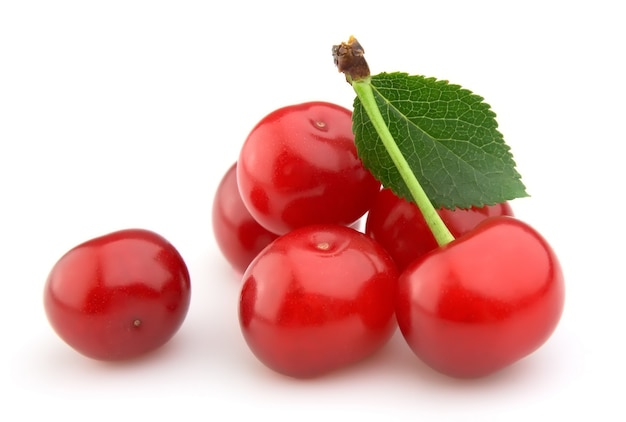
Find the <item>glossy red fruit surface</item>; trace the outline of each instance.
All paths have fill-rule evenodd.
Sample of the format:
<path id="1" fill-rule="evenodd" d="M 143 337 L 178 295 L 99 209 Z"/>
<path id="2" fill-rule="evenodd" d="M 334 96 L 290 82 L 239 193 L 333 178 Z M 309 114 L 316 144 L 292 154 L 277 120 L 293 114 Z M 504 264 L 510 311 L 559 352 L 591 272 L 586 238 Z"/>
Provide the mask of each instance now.
<path id="1" fill-rule="evenodd" d="M 237 164 L 235 163 L 226 172 L 219 184 L 214 197 L 212 212 L 212 224 L 214 236 L 217 244 L 222 254 L 225 258 L 237 272 L 243 273 L 252 260 L 265 246 L 278 237 L 278 235 L 267 230 L 254 219 L 242 201 L 238 188 L 236 177 L 236 170 Z"/>
<path id="2" fill-rule="evenodd" d="M 352 112 L 335 104 L 323 102 L 310 102 L 279 108 L 263 118 L 252 130 L 242 146 L 238 160 L 237 177 L 242 200 L 254 218 L 269 231 L 282 235 L 295 228 L 318 223 L 330 223 L 350 225 L 366 213 L 380 188 L 380 184 L 364 167 L 357 155 L 352 128 Z"/>
<path id="3" fill-rule="evenodd" d="M 470 378 L 485 376 L 508 366 L 532 353 L 547 341 L 557 326 L 564 307 L 565 290 L 562 271 L 558 259 L 550 246 L 540 234 L 528 225 L 512 217 L 494 217 L 478 225 L 474 230 L 443 247 L 433 251 L 411 264 L 399 278 L 398 297 L 396 313 L 401 332 L 414 353 L 429 366 L 442 373 L 453 377 Z"/>
<path id="4" fill-rule="evenodd" d="M 69 251 L 58 260 L 49 273 L 44 291 L 44 306 L 47 317 L 54 330 L 66 343 L 85 356 L 100 360 L 120 360 L 133 358 L 154 350 L 169 341 L 178 330 L 185 318 L 190 304 L 190 277 L 185 262 L 174 246 L 161 236 L 151 231 L 140 229 L 128 229 L 111 233 L 82 243 Z"/>
<path id="5" fill-rule="evenodd" d="M 384 188 L 378 194 L 367 216 L 365 226 L 365 232 L 383 246 L 394 259 L 400 271 L 407 267 L 411 262 L 437 247 L 438 245 L 423 216 L 417 205 L 398 197 L 390 189 Z M 483 220 L 495 216 L 513 216 L 513 210 L 508 202 L 477 208 L 451 210 L 447 209 L 438 210 L 439 215 L 455 238 L 467 233 Z"/>
<path id="6" fill-rule="evenodd" d="M 254 355 L 269 368 L 286 375 L 299 378 L 314 377 L 340 368 L 372 355 L 386 343 L 397 327 L 394 314 L 397 273 L 394 262 L 385 251 L 369 237 L 351 228 L 337 225 L 315 225 L 300 228 L 278 238 L 255 258 L 244 274 L 239 306 L 239 319 L 244 338 Z"/>

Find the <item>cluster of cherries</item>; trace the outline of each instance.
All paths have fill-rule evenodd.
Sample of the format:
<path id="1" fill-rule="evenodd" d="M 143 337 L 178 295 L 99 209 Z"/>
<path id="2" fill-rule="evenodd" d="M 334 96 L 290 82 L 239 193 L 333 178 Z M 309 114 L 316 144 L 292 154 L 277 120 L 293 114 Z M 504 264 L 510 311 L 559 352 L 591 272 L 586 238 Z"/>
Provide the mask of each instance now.
<path id="1" fill-rule="evenodd" d="M 282 107 L 265 116 L 252 130 L 242 146 L 237 162 L 228 169 L 216 191 L 213 207 L 213 227 L 216 241 L 225 258 L 242 276 L 239 310 L 240 327 L 251 352 L 266 366 L 285 375 L 301 378 L 317 376 L 367 358 L 382 348 L 399 327 L 407 343 L 419 358 L 436 370 L 454 377 L 479 377 L 495 372 L 530 354 L 548 339 L 560 319 L 564 296 L 562 275 L 556 256 L 539 233 L 515 218 L 508 202 L 477 208 L 437 211 L 456 240 L 439 247 L 417 205 L 399 197 L 373 177 L 359 159 L 354 140 L 351 111 L 329 102 L 311 102 Z"/>
<path id="2" fill-rule="evenodd" d="M 563 275 L 556 255 L 542 236 L 527 224 L 515 218 L 508 202 L 479 208 L 437 211 L 455 240 L 439 246 L 416 204 L 400 198 L 386 188 L 362 165 L 354 141 L 351 110 L 326 102 L 311 102 L 278 108 L 260 120 L 243 143 L 238 159 L 228 170 L 216 189 L 212 212 L 214 235 L 222 254 L 243 279 L 238 306 L 241 331 L 252 353 L 266 366 L 279 373 L 298 378 L 316 377 L 364 359 L 382 349 L 398 328 L 415 356 L 437 371 L 450 376 L 466 378 L 485 376 L 508 366 L 536 351 L 551 335 L 559 322 L 564 302 Z M 44 288 L 44 307 L 51 326 L 68 345 L 87 357 L 107 361 L 131 359 L 152 351 L 169 341 L 181 326 L 189 308 L 191 288 L 188 266 L 174 246 L 159 234 L 145 229 L 129 228 L 91 239 L 69 250 L 53 265 Z"/>

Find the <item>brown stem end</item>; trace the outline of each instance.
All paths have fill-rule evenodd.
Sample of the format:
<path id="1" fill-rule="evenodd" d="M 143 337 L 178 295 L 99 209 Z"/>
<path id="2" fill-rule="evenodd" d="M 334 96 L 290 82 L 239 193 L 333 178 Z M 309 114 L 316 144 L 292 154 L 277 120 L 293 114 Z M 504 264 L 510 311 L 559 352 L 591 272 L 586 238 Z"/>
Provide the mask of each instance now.
<path id="1" fill-rule="evenodd" d="M 338 69 L 338 71 L 344 74 L 348 82 L 365 79 L 370 76 L 370 69 L 364 57 L 364 49 L 356 39 L 354 36 L 350 36 L 348 41 L 332 47 L 332 51 L 334 62 Z"/>

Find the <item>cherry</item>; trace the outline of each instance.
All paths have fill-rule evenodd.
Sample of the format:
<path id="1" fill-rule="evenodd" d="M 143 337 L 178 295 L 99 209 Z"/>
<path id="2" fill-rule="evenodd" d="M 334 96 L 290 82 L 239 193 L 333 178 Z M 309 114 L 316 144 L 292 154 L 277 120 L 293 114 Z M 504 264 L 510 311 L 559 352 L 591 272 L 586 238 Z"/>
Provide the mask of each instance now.
<path id="1" fill-rule="evenodd" d="M 380 188 L 380 184 L 363 165 L 357 154 L 352 127 L 352 111 L 335 104 L 324 102 L 308 102 L 283 107 L 272 112 L 260 120 L 249 134 L 240 151 L 237 169 L 237 180 L 242 200 L 254 219 L 271 233 L 284 234 L 296 228 L 317 223 L 352 224 L 367 212 Z"/>
<path id="2" fill-rule="evenodd" d="M 234 163 L 225 173 L 216 190 L 213 203 L 212 214 L 212 226 L 217 245 L 225 258 L 237 272 L 243 273 L 252 260 L 265 246 L 278 237 L 278 235 L 267 230 L 254 219 L 242 201 L 238 188 L 236 177 L 237 163 Z"/>
<path id="3" fill-rule="evenodd" d="M 323 224 L 298 228 L 276 239 L 255 258 L 244 273 L 239 305 L 239 316 L 242 333 L 253 354 L 266 366 L 279 373 L 298 378 L 315 377 L 366 358 L 381 348 L 395 331 L 397 326 L 394 315 L 397 271 L 392 259 L 381 246 L 364 234 L 348 227 L 330 224 Z"/>
<path id="4" fill-rule="evenodd" d="M 44 290 L 44 306 L 47 317 L 53 329 L 67 344 L 85 356 L 95 359 L 109 361 L 131 359 L 145 354 L 165 344 L 172 338 L 184 321 L 190 304 L 190 276 L 184 260 L 174 246 L 161 236 L 151 231 L 140 229 L 128 229 L 114 232 L 87 241 L 71 249 L 58 260 L 50 271 Z"/>
<path id="5" fill-rule="evenodd" d="M 438 247 L 438 243 L 426 222 L 422 213 L 417 205 L 397 196 L 389 188 L 385 188 L 380 191 L 367 215 L 365 226 L 365 232 L 383 246 L 394 259 L 400 271 L 407 267 L 411 262 L 428 252 Z M 474 228 L 480 222 L 490 217 L 504 215 L 513 216 L 513 211 L 508 201 L 494 205 L 451 210 L 442 208 L 436 211 L 452 235 L 458 237 Z"/>
<path id="6" fill-rule="evenodd" d="M 399 278 L 396 314 L 400 330 L 415 355 L 437 371 L 453 377 L 470 378 L 485 376 L 502 369 L 529 355 L 547 341 L 559 322 L 564 306 L 564 284 L 562 271 L 558 259 L 550 246 L 540 234 L 527 224 L 512 217 L 503 216 L 487 219 L 470 232 L 431 252 L 410 264 Z"/>

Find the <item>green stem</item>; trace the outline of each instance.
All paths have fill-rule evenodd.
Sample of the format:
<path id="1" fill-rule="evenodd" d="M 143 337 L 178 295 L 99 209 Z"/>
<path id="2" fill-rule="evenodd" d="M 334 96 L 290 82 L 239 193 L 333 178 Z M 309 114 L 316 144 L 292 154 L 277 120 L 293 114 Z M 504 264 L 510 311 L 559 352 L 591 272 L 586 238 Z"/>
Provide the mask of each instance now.
<path id="1" fill-rule="evenodd" d="M 384 120 L 376 103 L 369 77 L 357 80 L 348 79 L 361 102 L 381 140 L 391 158 L 408 188 L 415 202 L 424 216 L 426 222 L 440 247 L 455 239 L 439 215 L 426 194 L 397 145 Z"/>

